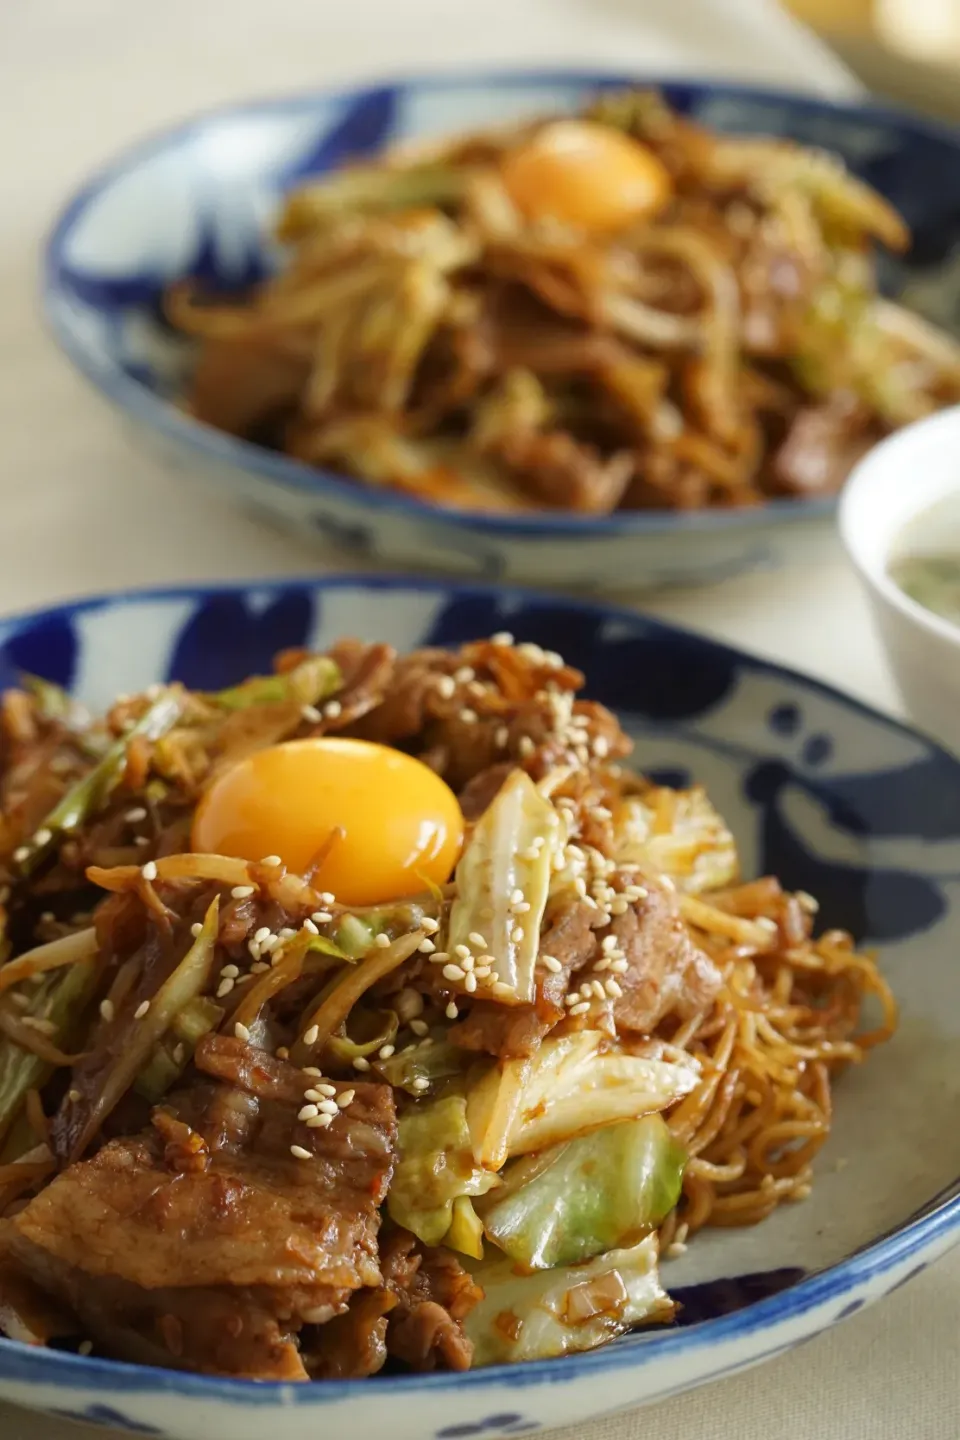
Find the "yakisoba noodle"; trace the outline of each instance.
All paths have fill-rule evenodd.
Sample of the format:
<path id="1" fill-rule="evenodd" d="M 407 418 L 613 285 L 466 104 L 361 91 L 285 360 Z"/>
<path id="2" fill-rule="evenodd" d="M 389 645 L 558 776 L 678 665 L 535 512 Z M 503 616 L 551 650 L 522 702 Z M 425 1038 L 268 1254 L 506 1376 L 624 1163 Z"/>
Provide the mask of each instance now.
<path id="1" fill-rule="evenodd" d="M 632 745 L 610 710 L 577 694 L 584 677 L 553 653 L 503 634 L 449 651 L 432 648 L 399 658 L 389 646 L 344 639 L 325 654 L 284 651 L 274 672 L 210 694 L 171 685 L 119 700 L 104 722 L 88 722 L 56 688 L 30 678 L 0 704 L 0 1324 L 17 1339 L 80 1345 L 143 1363 L 282 1381 L 369 1375 L 385 1365 L 456 1368 L 567 1353 L 674 1315 L 657 1267 L 705 1227 L 747 1226 L 812 1193 L 814 1160 L 831 1132 L 833 1080 L 894 1032 L 897 1006 L 873 959 L 837 929 L 815 937 L 816 901 L 769 878 L 741 882 L 734 838 L 701 789 L 660 786 L 623 767 Z"/>
<path id="2" fill-rule="evenodd" d="M 666 1253 L 681 1231 L 684 1239 L 704 1226 L 750 1225 L 766 1217 L 784 1200 L 806 1200 L 813 1181 L 812 1162 L 829 1136 L 832 1113 L 831 1079 L 893 1035 L 897 1021 L 897 1002 L 872 959 L 855 951 L 850 935 L 836 930 L 810 941 L 796 924 L 796 944 L 770 954 L 770 930 L 778 930 L 777 913 L 797 916 L 817 906 L 811 896 L 785 896 L 774 882 L 760 880 L 711 897 L 713 904 L 687 895 L 681 901 L 684 916 L 724 974 L 724 986 L 711 1010 L 679 1027 L 670 1043 L 700 1059 L 705 1074 L 701 1085 L 670 1114 L 668 1123 L 692 1155 L 683 1180 L 684 1205 L 670 1216 L 661 1231 Z M 875 1029 L 859 1030 L 864 1004 L 872 998 L 879 1004 L 883 1016 Z"/>

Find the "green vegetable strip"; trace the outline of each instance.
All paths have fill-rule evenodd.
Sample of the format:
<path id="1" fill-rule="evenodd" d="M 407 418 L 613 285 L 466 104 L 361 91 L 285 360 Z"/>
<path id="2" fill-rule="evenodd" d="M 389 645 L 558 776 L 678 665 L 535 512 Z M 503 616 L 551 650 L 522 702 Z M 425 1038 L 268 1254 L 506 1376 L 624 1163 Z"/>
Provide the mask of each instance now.
<path id="1" fill-rule="evenodd" d="M 108 797 L 123 777 L 130 742 L 139 735 L 154 741 L 171 729 L 180 712 L 181 704 L 178 696 L 167 691 L 153 704 L 127 733 L 116 741 L 92 770 L 65 794 L 45 819 L 35 835 L 25 843 L 22 854 L 18 851 L 18 869 L 23 876 L 29 875 L 51 851 L 61 836 L 76 830 L 101 809 Z"/>
<path id="2" fill-rule="evenodd" d="M 93 991 L 97 968 L 94 958 L 77 961 L 62 972 L 51 975 L 32 991 L 30 1010 L 23 1013 L 50 1023 L 56 1028 L 49 1038 L 61 1046 L 76 1028 Z M 17 1119 L 28 1091 L 43 1086 L 54 1069 L 41 1057 L 23 1050 L 9 1039 L 3 1037 L 0 1041 L 0 1137 L 7 1135 Z M 16 1158 L 3 1153 L 2 1161 Z"/>
<path id="3" fill-rule="evenodd" d="M 211 981 L 219 922 L 219 895 L 208 908 L 201 931 L 183 958 L 152 999 L 149 1010 L 135 1025 L 120 1025 L 117 1039 L 120 1048 L 114 1063 L 102 1075 L 97 1093 L 87 1103 L 87 1113 L 71 1147 L 71 1160 L 76 1159 L 85 1149 L 144 1066 L 158 1043 L 180 1014 L 207 989 Z"/>
<path id="4" fill-rule="evenodd" d="M 325 656 L 312 656 L 286 674 L 250 677 L 240 685 L 201 697 L 220 708 L 231 711 L 243 709 L 253 705 L 295 701 L 302 705 L 315 705 L 328 697 L 342 686 L 342 677 L 339 668 L 334 661 Z"/>

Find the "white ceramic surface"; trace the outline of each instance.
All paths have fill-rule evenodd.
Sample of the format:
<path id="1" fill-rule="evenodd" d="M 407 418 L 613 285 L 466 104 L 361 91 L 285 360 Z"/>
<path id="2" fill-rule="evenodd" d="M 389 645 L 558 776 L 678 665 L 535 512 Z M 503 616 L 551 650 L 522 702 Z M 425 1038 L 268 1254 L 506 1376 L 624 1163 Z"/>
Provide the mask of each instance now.
<path id="1" fill-rule="evenodd" d="M 878 630 L 906 708 L 923 728 L 956 750 L 960 750 L 960 628 L 916 603 L 895 584 L 887 571 L 907 533 L 926 536 L 922 523 L 923 514 L 954 495 L 958 504 L 953 525 L 941 523 L 941 549 L 960 553 L 960 406 L 905 429 L 876 447 L 854 470 L 841 499 L 839 522 L 842 539 L 863 583 Z M 936 545 L 936 536 L 931 536 L 924 554 Z"/>

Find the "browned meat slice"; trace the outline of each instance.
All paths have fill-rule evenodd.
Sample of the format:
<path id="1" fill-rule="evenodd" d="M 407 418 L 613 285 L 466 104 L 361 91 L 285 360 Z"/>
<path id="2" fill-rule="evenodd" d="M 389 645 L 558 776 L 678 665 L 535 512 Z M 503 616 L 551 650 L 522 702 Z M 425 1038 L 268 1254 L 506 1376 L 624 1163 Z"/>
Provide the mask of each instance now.
<path id="1" fill-rule="evenodd" d="M 116 1276 L 91 1276 L 85 1269 L 65 1263 L 21 1236 L 14 1242 L 13 1253 L 24 1274 L 71 1309 L 77 1320 L 73 1330 L 94 1339 L 108 1354 L 140 1364 L 270 1380 L 298 1381 L 308 1379 L 295 1342 L 289 1316 L 278 1314 L 273 1291 L 230 1286 L 144 1289 Z"/>
<path id="2" fill-rule="evenodd" d="M 278 422 L 294 410 L 310 371 L 311 351 L 310 339 L 258 332 L 249 336 L 210 341 L 202 347 L 193 379 L 191 410 L 197 419 L 232 434 L 247 437 L 258 436 L 265 426 Z"/>
<path id="3" fill-rule="evenodd" d="M 820 405 L 806 406 L 798 411 L 773 461 L 772 478 L 775 488 L 781 492 L 803 496 L 836 493 L 842 486 L 854 464 L 879 437 L 867 428 L 862 411 L 853 398 L 839 395 Z"/>
<path id="4" fill-rule="evenodd" d="M 722 978 L 714 962 L 693 943 L 671 891 L 651 881 L 645 883 L 648 895 L 612 921 L 611 930 L 628 961 L 628 970 L 617 978 L 624 994 L 614 1004 L 614 1016 L 618 1029 L 649 1034 L 666 1015 L 673 1013 L 686 1017 L 706 1008 L 718 992 Z"/>
<path id="5" fill-rule="evenodd" d="M 458 798 L 464 818 L 469 822 L 474 822 L 483 814 L 492 802 L 515 767 L 510 761 L 492 765 L 473 776 L 460 793 Z"/>
<path id="6" fill-rule="evenodd" d="M 331 1320 L 316 1330 L 313 1339 L 305 1338 L 303 1342 L 304 1363 L 312 1379 L 364 1378 L 380 1371 L 387 1359 L 387 1342 L 388 1316 L 398 1303 L 397 1295 L 389 1288 L 362 1291 L 353 1298 L 346 1313 Z"/>
<path id="7" fill-rule="evenodd" d="M 515 433 L 503 439 L 497 451 L 519 485 L 529 494 L 548 505 L 590 514 L 607 514 L 618 507 L 634 473 L 635 463 L 631 452 L 621 451 L 604 460 L 595 448 L 562 431 Z"/>
<path id="8" fill-rule="evenodd" d="M 144 1136 L 110 1142 L 93 1159 L 70 1166 L 13 1220 L 18 1253 L 34 1275 L 46 1275 L 53 1292 L 73 1302 L 86 1285 L 92 1307 L 115 1282 L 130 1288 L 121 1296 L 126 1311 L 146 1316 L 140 1337 L 153 1344 L 157 1325 L 178 1333 L 163 1317 L 173 1312 L 163 1291 L 212 1295 L 211 1306 L 238 1310 L 248 1334 L 268 1336 L 264 1315 L 293 1332 L 304 1323 L 322 1323 L 344 1310 L 352 1291 L 381 1284 L 376 1247 L 380 1205 L 388 1188 L 395 1156 L 395 1116 L 390 1087 L 353 1083 L 354 1099 L 326 1128 L 309 1128 L 296 1117 L 313 1082 L 308 1074 L 234 1039 L 208 1035 L 197 1049 L 196 1066 L 211 1077 L 156 1114 L 152 1129 Z M 208 1346 L 191 1344 L 195 1329 L 186 1314 L 182 1354 L 174 1357 L 192 1369 L 223 1368 Z M 274 1325 L 269 1344 L 259 1342 L 264 1366 L 274 1366 L 273 1348 L 286 1343 Z"/>
<path id="9" fill-rule="evenodd" d="M 390 1354 L 417 1370 L 431 1370 L 440 1367 L 464 1371 L 471 1365 L 473 1346 L 463 1333 L 461 1322 L 484 1295 L 453 1253 L 443 1249 L 421 1251 L 415 1238 L 405 1231 L 393 1231 L 382 1243 L 382 1260 L 385 1282 L 396 1294 L 398 1302 L 387 1322 L 387 1347 Z"/>
<path id="10" fill-rule="evenodd" d="M 463 1049 L 491 1054 L 503 1059 L 528 1056 L 534 1053 L 543 1039 L 564 1016 L 564 997 L 570 985 L 570 977 L 600 955 L 600 943 L 597 931 L 600 912 L 577 900 L 560 911 L 553 917 L 541 936 L 540 955 L 552 955 L 563 967 L 558 973 L 539 966 L 537 972 L 537 997 L 534 1005 L 511 1008 L 483 1001 L 474 1004 L 465 1020 L 450 1029 L 450 1039 Z"/>

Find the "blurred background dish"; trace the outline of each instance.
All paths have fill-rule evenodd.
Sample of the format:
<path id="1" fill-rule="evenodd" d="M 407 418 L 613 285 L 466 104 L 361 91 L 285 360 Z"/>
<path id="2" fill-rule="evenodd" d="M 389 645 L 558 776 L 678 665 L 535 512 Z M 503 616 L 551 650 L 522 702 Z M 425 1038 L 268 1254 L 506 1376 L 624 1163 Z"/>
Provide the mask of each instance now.
<path id="1" fill-rule="evenodd" d="M 854 470 L 841 499 L 839 520 L 842 538 L 866 591 L 876 626 L 907 710 L 925 729 L 955 749 L 960 749 L 960 613 L 954 606 L 960 569 L 960 408 L 954 408 L 908 428 L 875 448 Z"/>
<path id="2" fill-rule="evenodd" d="M 191 359 L 160 317 L 161 297 L 169 285 L 188 277 L 234 291 L 260 278 L 277 263 L 270 227 L 281 198 L 307 177 L 397 140 L 448 135 L 539 113 L 574 110 L 600 89 L 629 84 L 623 77 L 537 72 L 477 78 L 443 78 L 233 107 L 202 117 L 138 147 L 99 175 L 67 206 L 47 247 L 44 294 L 46 311 L 59 342 L 83 372 L 176 463 L 219 485 L 226 495 L 273 518 L 379 562 L 597 589 L 633 589 L 724 578 L 741 570 L 779 565 L 801 536 L 832 510 L 831 499 L 777 500 L 752 508 L 590 515 L 520 509 L 491 514 L 428 506 L 415 496 L 362 486 L 196 423 L 179 406 Z M 833 152 L 900 210 L 915 240 L 906 258 L 881 257 L 882 289 L 949 325 L 960 309 L 960 283 L 954 261 L 960 238 L 960 141 L 932 124 L 876 110 L 724 85 L 679 82 L 661 87 L 677 111 L 717 131 L 786 137 Z"/>

